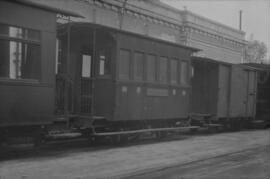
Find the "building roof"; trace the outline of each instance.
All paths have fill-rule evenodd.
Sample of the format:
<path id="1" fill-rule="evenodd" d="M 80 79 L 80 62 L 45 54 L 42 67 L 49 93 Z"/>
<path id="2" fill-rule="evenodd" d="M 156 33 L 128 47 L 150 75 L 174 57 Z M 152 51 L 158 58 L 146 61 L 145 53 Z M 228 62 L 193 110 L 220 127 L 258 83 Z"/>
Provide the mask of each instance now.
<path id="1" fill-rule="evenodd" d="M 70 11 L 61 9 L 46 5 L 40 3 L 27 0 L 15 0 L 11 1 L 5 0 L 12 3 L 15 3 L 24 5 L 40 9 L 52 12 L 61 14 L 66 16 L 70 16 L 83 18 L 83 16 L 78 13 L 77 13 Z"/>

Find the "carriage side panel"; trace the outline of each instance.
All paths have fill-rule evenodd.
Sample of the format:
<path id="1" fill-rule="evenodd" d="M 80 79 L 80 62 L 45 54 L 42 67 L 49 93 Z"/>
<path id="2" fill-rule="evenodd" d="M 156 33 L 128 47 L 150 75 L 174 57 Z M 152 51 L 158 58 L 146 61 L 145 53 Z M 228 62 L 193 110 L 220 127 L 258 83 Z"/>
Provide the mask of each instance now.
<path id="1" fill-rule="evenodd" d="M 5 61 L 6 63 L 1 65 L 0 86 L 0 126 L 25 125 L 33 125 L 46 124 L 51 122 L 53 118 L 54 106 L 54 85 L 55 49 L 56 27 L 56 17 L 55 13 L 18 4 L 10 3 L 6 1 L 2 1 L 0 4 L 0 24 L 6 31 L 2 31 L 0 41 L 5 50 L 1 50 L 2 62 Z M 19 36 L 18 32 L 22 32 Z M 15 61 L 18 62 L 15 66 Z M 18 65 L 20 62 L 21 66 Z"/>
<path id="2" fill-rule="evenodd" d="M 190 81 L 190 60 L 191 50 L 149 39 L 123 34 L 119 34 L 118 39 L 118 53 L 116 74 L 121 74 L 116 76 L 116 87 L 117 91 L 115 118 L 117 120 L 130 120 L 153 119 L 168 119 L 187 118 L 189 111 Z M 170 76 L 171 70 L 171 60 L 177 60 L 177 73 L 179 77 L 176 83 L 172 85 Z M 150 68 L 155 70 L 155 74 L 151 80 L 148 79 L 149 64 L 156 67 Z M 134 67 L 139 62 L 138 58 L 141 58 L 141 70 Z M 183 67 L 183 83 L 181 83 L 180 70 Z M 156 59 L 154 64 L 148 63 L 148 58 Z M 142 75 L 138 75 L 138 71 L 143 74 Z"/>

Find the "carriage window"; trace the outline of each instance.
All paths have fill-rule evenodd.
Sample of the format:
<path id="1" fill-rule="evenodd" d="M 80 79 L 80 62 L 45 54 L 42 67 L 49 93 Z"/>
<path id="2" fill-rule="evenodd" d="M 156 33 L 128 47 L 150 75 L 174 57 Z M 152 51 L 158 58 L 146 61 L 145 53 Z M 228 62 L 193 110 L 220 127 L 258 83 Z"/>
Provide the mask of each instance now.
<path id="1" fill-rule="evenodd" d="M 167 74 L 168 70 L 167 72 L 168 66 L 167 68 L 168 64 L 167 66 L 168 59 L 165 57 L 160 57 L 159 72 L 159 81 L 163 83 L 166 83 L 167 81 Z"/>
<path id="2" fill-rule="evenodd" d="M 0 73 L 0 77 L 3 77 L 13 79 L 39 79 L 40 77 L 40 47 L 39 45 L 23 43 L 19 42 L 4 40 L 0 40 Z"/>
<path id="3" fill-rule="evenodd" d="M 137 80 L 143 80 L 143 53 L 135 53 L 134 58 L 134 79 Z"/>
<path id="4" fill-rule="evenodd" d="M 110 74 L 111 69 L 110 66 L 110 61 L 109 57 L 106 52 L 105 50 L 100 50 L 99 53 L 99 75 L 106 75 Z"/>
<path id="5" fill-rule="evenodd" d="M 40 38 L 40 32 L 32 30 L 21 28 L 0 24 L 0 66 L 0 77 L 12 79 L 39 79 L 41 70 L 41 49 L 39 40 Z"/>
<path id="6" fill-rule="evenodd" d="M 187 84 L 188 72 L 188 65 L 186 61 L 181 61 L 181 65 L 180 78 L 180 83 L 183 84 Z"/>
<path id="7" fill-rule="evenodd" d="M 130 63 L 130 57 L 131 59 L 130 51 L 126 50 L 120 50 L 119 68 L 119 78 L 122 79 L 129 79 Z"/>
<path id="8" fill-rule="evenodd" d="M 34 30 L 23 28 L 11 26 L 3 24 L 0 24 L 0 35 L 12 38 L 28 40 L 36 41 L 40 41 L 40 32 L 36 30 Z"/>
<path id="9" fill-rule="evenodd" d="M 148 55 L 147 58 L 147 81 L 154 82 L 156 79 L 156 57 L 153 55 Z"/>
<path id="10" fill-rule="evenodd" d="M 170 70 L 171 74 L 170 79 L 171 77 L 171 83 L 173 84 L 177 84 L 177 60 L 176 59 L 172 59 L 170 65 Z"/>
<path id="11" fill-rule="evenodd" d="M 89 55 L 83 55 L 82 58 L 82 77 L 90 78 L 91 76 L 91 56 Z"/>

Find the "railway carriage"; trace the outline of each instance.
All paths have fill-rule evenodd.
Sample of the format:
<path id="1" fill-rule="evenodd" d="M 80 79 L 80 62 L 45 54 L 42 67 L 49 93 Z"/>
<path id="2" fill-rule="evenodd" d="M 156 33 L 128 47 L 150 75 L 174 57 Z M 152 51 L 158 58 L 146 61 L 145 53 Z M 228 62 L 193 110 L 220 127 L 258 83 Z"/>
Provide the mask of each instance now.
<path id="1" fill-rule="evenodd" d="M 113 131 L 160 127 L 166 127 L 175 126 L 175 124 L 187 119 L 189 114 L 190 94 L 191 90 L 190 81 L 191 70 L 190 57 L 197 49 L 138 35 L 87 23 L 68 23 L 59 28 L 59 47 L 60 55 L 58 59 L 58 82 L 56 83 L 57 89 L 57 110 L 60 118 L 66 118 L 66 120 L 83 121 L 81 125 L 84 126 L 86 121 L 91 121 L 92 125 L 96 119 L 106 119 L 107 123 L 103 125 L 112 127 L 108 131 Z"/>
<path id="2" fill-rule="evenodd" d="M 56 23 L 56 14 L 59 13 L 66 15 L 70 15 L 79 16 L 69 12 L 35 4 L 25 1 L 0 1 L 0 139 L 7 136 L 38 135 L 41 131 L 42 126 L 53 123 L 54 117 L 54 89 L 55 79 L 54 75 L 55 57 Z"/>
<path id="3" fill-rule="evenodd" d="M 258 83 L 257 90 L 258 91 L 257 94 L 256 107 L 257 105 L 256 112 L 256 121 L 254 121 L 255 125 L 256 126 L 260 128 L 265 127 L 270 127 L 270 95 L 269 91 L 270 87 L 270 65 L 268 64 L 264 64 L 248 63 L 247 65 L 253 68 L 257 69 L 258 73 L 257 78 Z"/>
<path id="4" fill-rule="evenodd" d="M 192 57 L 192 64 L 194 68 L 194 74 L 192 82 L 192 115 L 198 119 L 202 118 L 215 119 L 211 122 L 222 124 L 231 128 L 238 128 L 251 122 L 255 118 L 256 110 L 257 77 L 257 70 L 242 64 L 234 64 L 222 62 L 219 62 L 215 60 L 203 57 Z"/>
<path id="5" fill-rule="evenodd" d="M 0 93 L 1 101 L 0 116 L 1 139 L 12 137 L 27 136 L 39 138 L 48 133 L 69 130 L 78 130 L 82 132 L 108 132 L 131 131 L 149 128 L 169 128 L 177 126 L 187 126 L 186 120 L 189 114 L 190 94 L 191 90 L 190 81 L 190 58 L 193 52 L 198 51 L 198 49 L 193 48 L 101 26 L 95 24 L 70 22 L 66 24 L 56 24 L 56 14 L 60 13 L 69 16 L 79 16 L 79 15 L 26 1 L 17 1 L 13 2 L 1 1 L 0 28 L 1 61 L 0 68 Z"/>
<path id="6" fill-rule="evenodd" d="M 39 142 L 41 138 L 49 139 L 57 133 L 66 133 L 77 132 L 86 137 L 98 139 L 100 137 L 109 137 L 117 140 L 121 137 L 135 134 L 148 133 L 162 135 L 172 131 L 177 132 L 183 129 L 198 129 L 191 124 L 197 125 L 196 120 L 190 120 L 199 117 L 214 119 L 226 125 L 242 124 L 243 119 L 254 119 L 256 106 L 255 99 L 256 95 L 256 73 L 254 69 L 243 65 L 234 65 L 200 57 L 191 58 L 193 53 L 199 51 L 198 49 L 174 43 L 95 24 L 79 22 L 56 23 L 56 14 L 79 17 L 81 15 L 44 6 L 28 1 L 0 1 L 0 138 L 0 142 L 7 141 L 7 138 L 29 137 Z"/>

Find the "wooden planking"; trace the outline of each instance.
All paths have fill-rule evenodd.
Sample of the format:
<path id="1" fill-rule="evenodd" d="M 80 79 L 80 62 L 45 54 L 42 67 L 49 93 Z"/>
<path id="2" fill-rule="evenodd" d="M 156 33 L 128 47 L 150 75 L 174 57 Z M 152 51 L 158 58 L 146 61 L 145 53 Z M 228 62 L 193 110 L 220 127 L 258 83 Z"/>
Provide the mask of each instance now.
<path id="1" fill-rule="evenodd" d="M 217 101 L 218 109 L 217 116 L 220 117 L 228 117 L 228 107 L 229 99 L 230 81 L 230 66 L 228 65 L 219 65 L 219 74 L 218 91 L 218 103 Z"/>
<path id="2" fill-rule="evenodd" d="M 218 76 L 219 78 L 218 71 L 218 65 L 213 63 L 209 63 L 204 61 L 199 61 L 193 60 L 194 74 L 194 76 L 192 80 L 192 112 L 198 113 L 213 114 L 217 114 L 217 102 Z"/>
<path id="3" fill-rule="evenodd" d="M 247 86 L 248 90 L 247 103 L 247 116 L 253 117 L 255 116 L 256 104 L 256 86 L 257 88 L 256 81 L 256 72 L 254 71 L 249 71 L 247 72 L 248 74 L 248 79 L 247 83 L 248 82 Z"/>
<path id="4" fill-rule="evenodd" d="M 156 81 L 149 83 L 146 80 L 146 74 L 144 70 L 144 80 L 140 81 L 134 79 L 133 72 L 133 56 L 135 52 L 143 53 L 145 57 L 149 54 L 154 54 L 158 57 L 162 56 L 170 58 L 175 58 L 187 61 L 189 66 L 189 64 L 191 49 L 186 49 L 181 47 L 166 43 L 151 40 L 143 37 L 133 36 L 126 34 L 118 33 L 118 49 L 126 49 L 131 51 L 132 56 L 130 66 L 131 71 L 130 74 L 129 79 L 123 80 L 116 78 L 117 91 L 115 120 L 129 120 L 148 119 L 185 118 L 188 116 L 189 108 L 189 101 L 190 89 L 188 85 L 182 86 L 180 84 L 172 85 L 169 82 L 169 77 L 167 82 L 163 84 L 156 79 Z M 119 74 L 117 67 L 118 61 L 116 61 L 116 74 Z"/>
<path id="5" fill-rule="evenodd" d="M 231 105 L 230 112 L 230 117 L 246 117 L 251 116 L 249 112 L 248 105 L 249 91 L 248 87 L 249 83 L 249 72 L 239 65 L 234 65 L 233 68 L 232 77 L 231 96 L 231 100 L 230 107 Z M 250 100 L 250 103 L 254 103 L 256 101 L 251 102 Z"/>

